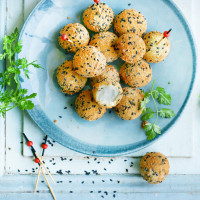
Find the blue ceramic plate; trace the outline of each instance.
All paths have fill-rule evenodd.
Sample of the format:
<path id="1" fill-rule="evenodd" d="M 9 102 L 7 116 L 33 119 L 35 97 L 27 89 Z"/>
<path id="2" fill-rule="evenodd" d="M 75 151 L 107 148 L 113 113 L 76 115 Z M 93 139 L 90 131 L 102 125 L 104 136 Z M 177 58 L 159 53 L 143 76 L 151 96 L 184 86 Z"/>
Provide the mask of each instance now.
<path id="1" fill-rule="evenodd" d="M 23 78 L 22 87 L 27 88 L 30 93 L 35 92 L 39 95 L 34 99 L 35 106 L 33 110 L 28 111 L 31 117 L 46 134 L 59 143 L 73 150 L 90 155 L 103 156 L 113 156 L 122 155 L 137 151 L 151 144 L 163 136 L 176 121 L 182 112 L 187 102 L 190 95 L 194 80 L 196 63 L 196 57 L 194 45 L 190 30 L 185 20 L 180 12 L 170 0 L 142 0 L 138 1 L 134 0 L 101 0 L 110 6 L 114 11 L 116 16 L 122 9 L 133 8 L 141 12 L 146 17 L 148 24 L 148 31 L 156 30 L 162 32 L 170 28 L 173 29 L 170 39 L 171 45 L 171 50 L 169 55 L 165 61 L 158 64 L 152 64 L 153 72 L 153 77 L 156 81 L 155 86 L 164 86 L 166 90 L 172 94 L 172 103 L 171 108 L 176 112 L 176 116 L 172 119 L 160 119 L 158 122 L 162 129 L 163 134 L 151 141 L 147 141 L 145 134 L 141 127 L 141 123 L 140 119 L 129 121 L 122 120 L 115 115 L 112 110 L 108 110 L 106 114 L 99 120 L 92 122 L 85 121 L 78 116 L 74 108 L 74 102 L 77 95 L 71 96 L 66 96 L 61 92 L 59 87 L 55 78 L 55 73 L 57 68 L 64 60 L 73 58 L 71 54 L 66 54 L 58 45 L 57 40 L 60 28 L 69 23 L 81 22 L 83 11 L 94 1 L 74 0 L 65 1 L 61 0 L 42 0 L 33 11 L 25 23 L 19 39 L 23 41 L 23 50 L 19 57 L 25 56 L 30 61 L 37 60 L 46 70 L 31 68 L 30 80 Z M 119 60 L 112 64 L 118 69 L 123 62 Z M 143 89 L 147 89 L 151 87 L 151 83 Z M 52 121 L 57 120 L 56 124 Z"/>

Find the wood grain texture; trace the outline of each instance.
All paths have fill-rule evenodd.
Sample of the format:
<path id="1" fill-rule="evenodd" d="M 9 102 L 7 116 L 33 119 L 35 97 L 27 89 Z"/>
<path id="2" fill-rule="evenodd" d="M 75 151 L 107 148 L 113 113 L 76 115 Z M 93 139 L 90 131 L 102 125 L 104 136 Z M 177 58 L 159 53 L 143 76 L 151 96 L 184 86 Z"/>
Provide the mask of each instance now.
<path id="1" fill-rule="evenodd" d="M 0 176 L 3 175 L 4 171 L 5 161 L 5 119 L 2 117 L 0 117 Z M 0 53 L 4 52 L 3 51 L 2 39 L 6 31 L 6 0 L 1 0 L 0 3 L 0 11 L 1 15 L 0 20 Z M 3 71 L 5 67 L 5 63 L 6 62 L 2 61 L 0 63 L 0 72 L 4 72 Z"/>
<path id="2" fill-rule="evenodd" d="M 145 200 L 157 200 L 155 199 L 170 200 L 178 199 L 187 200 L 200 200 L 200 179 L 199 175 L 169 175 L 166 180 L 166 181 L 159 185 L 155 186 L 147 184 L 138 176 L 129 175 L 129 176 L 119 175 L 99 176 L 76 176 L 72 175 L 54 176 L 57 181 L 63 181 L 63 183 L 58 183 L 54 190 L 58 199 L 67 199 L 76 200 L 80 198 L 89 200 L 92 199 L 115 199 L 122 200 L 126 199 Z M 17 175 L 11 175 L 0 178 L 0 200 L 9 200 L 18 199 L 23 200 L 28 199 L 32 200 L 39 199 L 51 199 L 51 196 L 48 192 L 48 188 L 44 183 L 40 182 L 38 187 L 40 193 L 34 195 L 30 192 L 34 191 L 34 187 L 36 176 L 24 175 L 18 175 L 21 173 L 16 170 L 23 165 L 23 173 L 27 174 L 26 170 L 26 166 L 33 166 L 32 158 L 25 158 L 20 155 L 21 147 L 21 113 L 17 108 L 7 114 L 7 131 L 9 134 L 7 137 L 7 145 L 6 149 L 7 157 L 7 173 L 16 173 Z M 172 158 L 170 161 L 172 169 L 176 166 L 177 170 L 174 173 L 188 173 L 188 168 L 192 168 L 190 173 L 199 173 L 198 169 L 199 169 L 198 163 L 200 151 L 199 145 L 200 137 L 200 128 L 199 123 L 200 117 L 200 108 L 198 99 L 196 97 L 193 102 L 195 113 L 195 153 L 193 159 L 188 159 Z M 37 1 L 31 0 L 24 0 L 24 5 L 22 0 L 8 0 L 8 4 L 7 8 L 10 13 L 7 17 L 8 34 L 12 32 L 16 26 L 20 28 L 22 27 L 25 18 L 26 18 Z M 4 169 L 4 152 L 5 154 L 4 141 L 4 122 L 0 121 L 0 177 Z M 180 6 L 186 10 L 191 8 L 191 1 L 183 0 L 176 0 Z M 200 16 L 196 17 L 199 12 L 200 6 L 194 6 L 193 9 L 194 19 L 197 27 Z M 193 95 L 197 96 L 200 90 L 200 78 L 197 79 Z M 0 0 L 0 20 L 2 20 L 3 13 L 2 9 L 2 5 L 5 5 L 6 0 Z M 200 28 L 196 28 L 195 32 L 198 44 L 200 46 L 199 32 Z M 197 2 L 192 5 L 200 5 L 198 0 L 191 0 Z M 76 164 L 81 168 L 79 159 L 77 159 Z M 0 21 L 1 22 L 0 31 L 4 21 Z M 16 152 L 19 157 L 16 157 L 13 152 Z M 72 180 L 73 185 L 70 185 L 69 180 Z M 92 181 L 95 181 L 95 187 L 92 182 Z M 23 12 L 23 7 L 27 11 Z M 125 166 L 119 166 L 124 168 L 125 172 Z M 107 196 L 105 192 L 109 191 Z M 200 74 L 200 70 L 198 70 L 198 74 Z M 113 192 L 117 189 L 117 193 Z M 69 192 L 73 190 L 73 194 Z M 93 194 L 89 192 L 93 190 Z M 9 147 L 13 150 L 8 150 Z M 187 17 L 189 21 L 191 18 Z M 58 163 L 60 158 L 58 157 Z"/>

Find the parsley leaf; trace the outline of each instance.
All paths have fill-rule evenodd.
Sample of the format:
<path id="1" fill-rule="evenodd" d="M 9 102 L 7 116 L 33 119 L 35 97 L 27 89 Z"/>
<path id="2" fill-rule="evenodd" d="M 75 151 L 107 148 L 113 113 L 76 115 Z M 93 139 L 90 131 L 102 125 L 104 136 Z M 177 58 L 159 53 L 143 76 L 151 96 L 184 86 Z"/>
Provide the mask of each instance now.
<path id="1" fill-rule="evenodd" d="M 18 29 L 16 28 L 14 32 L 9 36 L 5 35 L 3 39 L 3 48 L 4 52 L 0 55 L 0 60 L 6 59 L 8 64 L 7 68 L 4 72 L 0 73 L 0 116 L 2 115 L 4 118 L 6 112 L 16 107 L 18 107 L 22 110 L 27 109 L 31 109 L 35 106 L 31 100 L 31 99 L 36 97 L 37 94 L 35 93 L 28 95 L 27 96 L 28 90 L 26 89 L 20 88 L 20 81 L 19 77 L 21 73 L 24 73 L 27 78 L 29 78 L 29 66 L 32 66 L 38 68 L 42 68 L 40 65 L 35 63 L 36 61 L 29 63 L 28 62 L 26 58 L 19 58 L 15 61 L 15 56 L 16 54 L 21 52 L 22 48 L 22 42 L 17 40 L 19 35 Z M 10 88 L 6 87 L 6 91 L 4 86 L 12 86 L 10 85 L 14 82 L 15 83 L 14 87 Z"/>
<path id="2" fill-rule="evenodd" d="M 147 140 L 150 140 L 155 138 L 157 134 L 161 134 L 161 130 L 159 126 L 151 123 L 147 123 L 144 128 L 145 132 L 146 132 Z"/>
<path id="3" fill-rule="evenodd" d="M 163 118 L 171 118 L 175 116 L 175 114 L 173 110 L 165 108 L 162 108 L 159 112 L 159 116 Z"/>
<path id="4" fill-rule="evenodd" d="M 175 114 L 173 110 L 165 108 L 158 110 L 157 102 L 157 100 L 159 104 L 170 105 L 171 105 L 171 95 L 167 93 L 166 93 L 165 89 L 161 87 L 156 87 L 158 88 L 154 89 L 155 79 L 149 92 L 145 92 L 145 96 L 142 102 L 141 101 L 142 115 L 141 120 L 143 121 L 142 126 L 143 127 L 146 134 L 148 140 L 154 139 L 156 136 L 157 135 L 161 134 L 161 129 L 159 125 L 156 125 L 156 123 L 158 119 L 159 116 L 163 118 L 171 118 L 175 116 Z M 155 111 L 151 108 L 150 107 L 146 108 L 147 103 L 149 103 L 151 99 L 152 99 L 155 106 Z M 153 119 L 156 113 L 156 118 L 154 122 L 152 123 L 148 122 L 147 120 Z"/>
<path id="5" fill-rule="evenodd" d="M 156 90 L 159 94 L 159 97 L 156 98 L 158 98 L 158 102 L 161 104 L 167 105 L 171 105 L 171 95 L 165 92 L 165 89 L 161 87 L 157 87 Z"/>
<path id="6" fill-rule="evenodd" d="M 142 115 L 141 119 L 142 121 L 146 121 L 149 120 L 149 119 L 154 117 L 154 110 L 153 112 L 152 108 L 146 108 L 146 112 Z"/>
<path id="7" fill-rule="evenodd" d="M 147 92 L 145 92 L 145 95 L 143 101 L 142 100 L 140 105 L 143 112 L 143 113 L 146 112 L 146 104 L 148 104 L 150 100 L 149 97 L 149 93 Z"/>

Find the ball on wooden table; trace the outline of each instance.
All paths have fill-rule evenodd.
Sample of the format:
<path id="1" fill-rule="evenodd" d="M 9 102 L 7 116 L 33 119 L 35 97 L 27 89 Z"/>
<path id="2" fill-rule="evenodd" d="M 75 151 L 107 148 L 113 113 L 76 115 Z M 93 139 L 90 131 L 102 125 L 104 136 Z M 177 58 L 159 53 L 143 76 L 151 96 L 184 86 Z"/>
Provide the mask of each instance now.
<path id="1" fill-rule="evenodd" d="M 166 156 L 161 153 L 157 152 L 149 152 L 151 153 L 146 153 L 146 155 L 142 157 L 141 161 L 140 162 L 140 172 L 144 180 L 151 184 L 158 184 L 165 180 L 166 176 L 168 175 L 170 166 L 169 167 L 169 162 Z"/>

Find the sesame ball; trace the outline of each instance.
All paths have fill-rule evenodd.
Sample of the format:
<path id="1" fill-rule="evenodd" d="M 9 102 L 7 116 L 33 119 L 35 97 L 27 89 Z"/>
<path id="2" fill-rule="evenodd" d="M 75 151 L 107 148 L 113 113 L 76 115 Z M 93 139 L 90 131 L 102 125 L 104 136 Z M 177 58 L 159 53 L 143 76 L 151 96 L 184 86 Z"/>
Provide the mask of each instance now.
<path id="1" fill-rule="evenodd" d="M 107 64 L 103 73 L 100 75 L 90 79 L 90 82 L 93 87 L 95 85 L 93 84 L 99 83 L 106 80 L 106 81 L 111 82 L 119 82 L 120 80 L 119 74 L 117 70 L 114 66 Z"/>
<path id="2" fill-rule="evenodd" d="M 89 33 L 85 27 L 81 24 L 77 23 L 72 23 L 74 24 L 70 24 L 66 25 L 62 30 L 61 28 L 60 34 L 61 34 L 58 39 L 58 41 L 60 46 L 67 51 L 76 53 L 75 52 L 82 47 L 88 45 L 90 38 Z M 67 39 L 65 40 L 63 40 L 61 35 L 65 34 L 67 37 Z"/>
<path id="3" fill-rule="evenodd" d="M 170 166 L 169 167 L 169 162 L 166 156 L 161 153 L 157 152 L 149 152 L 151 153 L 146 153 L 146 155 L 142 157 L 141 161 L 140 162 L 140 172 L 143 177 L 144 180 L 151 184 L 158 184 L 165 180 L 166 176 L 168 175 Z"/>
<path id="4" fill-rule="evenodd" d="M 71 95 L 77 92 L 78 92 L 83 89 L 87 81 L 87 78 L 82 76 L 81 76 L 75 72 L 73 68 L 73 64 L 72 60 L 70 61 L 66 60 L 65 62 L 58 67 L 57 71 L 57 75 L 56 75 L 59 86 L 62 88 L 62 92 L 66 93 Z"/>
<path id="5" fill-rule="evenodd" d="M 89 44 L 96 47 L 103 53 L 106 58 L 107 63 L 108 62 L 112 62 L 116 60 L 117 60 L 118 56 L 114 48 L 114 46 L 118 38 L 114 33 L 110 32 L 100 32 L 102 33 L 95 34 L 91 39 L 91 40 Z"/>
<path id="6" fill-rule="evenodd" d="M 164 60 L 168 55 L 170 51 L 170 42 L 168 38 L 164 38 L 159 44 L 159 41 L 163 38 L 163 34 L 159 32 L 155 31 L 151 31 L 153 32 L 148 32 L 143 38 L 144 41 L 146 46 L 146 52 L 144 56 L 144 58 L 147 62 L 154 63 L 158 63 Z"/>
<path id="7" fill-rule="evenodd" d="M 107 31 L 112 25 L 114 18 L 114 13 L 110 7 L 107 4 L 103 3 L 99 3 L 97 4 L 93 4 L 91 5 L 84 11 L 83 16 L 83 21 L 85 25 L 88 29 L 92 31 L 97 32 Z"/>
<path id="8" fill-rule="evenodd" d="M 120 76 L 121 78 L 125 83 L 126 84 L 134 88 L 144 87 L 146 85 L 151 81 L 152 77 L 152 69 L 148 63 L 144 60 L 142 59 L 133 64 L 125 63 L 124 63 L 120 69 Z"/>
<path id="9" fill-rule="evenodd" d="M 121 118 L 125 120 L 132 120 L 137 118 L 142 114 L 142 110 L 140 106 L 141 101 L 144 99 L 144 94 L 141 90 L 137 89 L 134 89 L 130 87 L 127 87 L 123 88 L 123 95 L 122 99 L 119 104 L 115 107 L 113 109 L 116 114 Z"/>
<path id="10" fill-rule="evenodd" d="M 106 65 L 106 59 L 104 55 L 95 47 L 91 46 L 85 46 L 76 52 L 73 59 L 73 65 L 75 72 L 83 76 L 88 77 L 93 77 L 98 76 L 104 72 Z"/>
<path id="11" fill-rule="evenodd" d="M 75 101 L 75 108 L 79 116 L 84 119 L 89 121 L 93 121 L 98 119 L 102 117 L 106 111 L 106 108 L 105 108 L 101 106 L 94 100 L 92 91 L 90 90 L 86 90 L 81 92 Z"/>
<path id="12" fill-rule="evenodd" d="M 133 9 L 126 9 L 124 10 L 116 16 L 114 23 L 114 29 L 117 34 L 120 35 L 127 33 L 134 33 L 140 36 L 140 37 L 146 32 L 147 28 L 147 22 L 144 16 L 139 12 Z"/>
<path id="13" fill-rule="evenodd" d="M 133 63 L 137 62 L 137 61 L 142 59 L 146 51 L 145 43 L 144 42 L 141 37 L 133 33 L 128 33 L 126 34 L 122 34 L 124 35 L 120 36 L 116 43 L 115 48 L 117 52 L 119 57 L 123 60 L 128 63 Z"/>
<path id="14" fill-rule="evenodd" d="M 100 105 L 106 108 L 111 108 L 117 105 L 121 100 L 123 96 L 123 91 L 121 86 L 119 82 L 114 82 L 114 83 L 106 81 L 103 81 L 103 82 L 95 84 L 92 91 L 93 91 L 93 96 L 96 102 Z"/>

